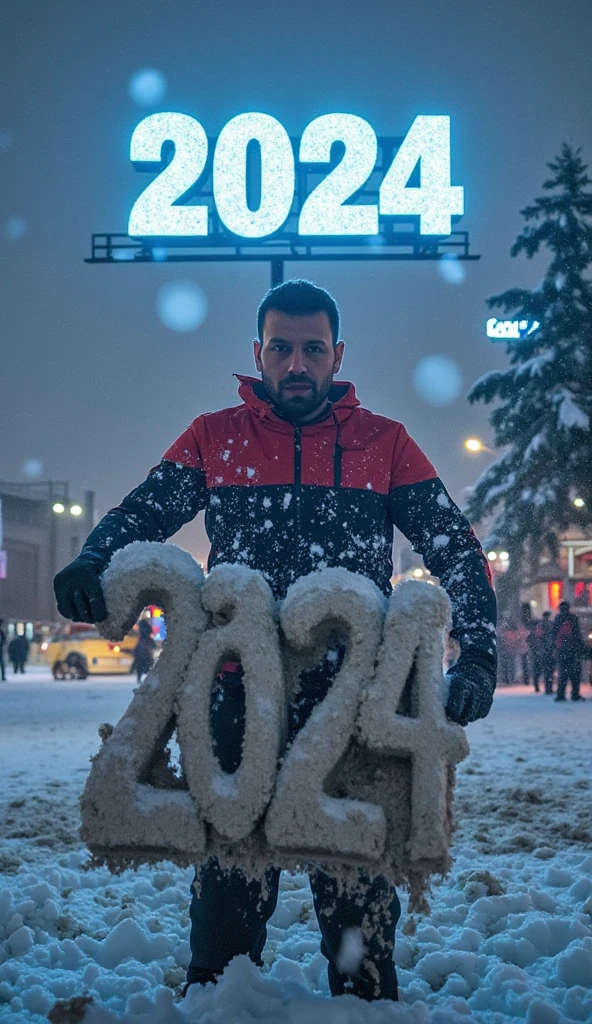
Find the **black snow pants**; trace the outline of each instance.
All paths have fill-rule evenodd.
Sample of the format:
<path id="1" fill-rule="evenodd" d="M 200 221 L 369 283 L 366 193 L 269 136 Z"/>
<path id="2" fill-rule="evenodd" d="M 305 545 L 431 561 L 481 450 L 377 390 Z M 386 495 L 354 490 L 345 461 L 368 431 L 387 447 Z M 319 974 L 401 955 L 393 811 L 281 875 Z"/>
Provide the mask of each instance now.
<path id="1" fill-rule="evenodd" d="M 557 663 L 558 671 L 558 676 L 557 695 L 562 698 L 565 698 L 567 683 L 571 681 L 571 693 L 572 699 L 578 699 L 580 689 L 582 669 L 582 659 L 577 655 L 563 657 L 558 657 Z"/>
<path id="2" fill-rule="evenodd" d="M 399 998 L 393 959 L 395 928 L 401 912 L 400 902 L 393 886 L 383 877 L 370 878 L 360 871 L 359 888 L 342 891 L 330 875 L 316 869 L 309 875 L 315 909 L 321 933 L 321 950 L 328 960 L 328 980 L 332 995 L 351 993 L 367 1000 Z M 186 979 L 189 983 L 206 980 L 208 973 L 217 976 L 236 955 L 245 954 L 260 965 L 267 934 L 267 924 L 277 905 L 280 871 L 269 868 L 265 884 L 245 877 L 239 870 L 223 870 L 216 859 L 211 859 L 196 876 L 198 895 L 192 885 L 190 946 L 192 956 Z M 222 681 L 214 686 L 212 693 L 211 728 L 216 753 L 224 772 L 235 772 L 240 763 L 245 717 L 244 689 L 239 674 L 224 673 Z M 315 706 L 325 695 L 330 685 L 332 673 L 311 672 L 303 682 L 298 698 L 290 709 L 290 734 L 292 738 L 304 724 Z M 357 973 L 350 975 L 341 973 L 337 966 L 343 933 L 352 928 L 361 929 L 365 952 Z"/>

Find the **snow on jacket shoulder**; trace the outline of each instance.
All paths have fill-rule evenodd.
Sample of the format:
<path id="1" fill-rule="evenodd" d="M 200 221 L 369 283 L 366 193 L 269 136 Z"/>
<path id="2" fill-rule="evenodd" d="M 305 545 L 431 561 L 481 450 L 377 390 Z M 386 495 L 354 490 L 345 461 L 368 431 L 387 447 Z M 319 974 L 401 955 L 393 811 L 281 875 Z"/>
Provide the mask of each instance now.
<path id="1" fill-rule="evenodd" d="M 453 608 L 453 633 L 462 643 L 495 652 L 495 603 L 487 562 L 470 525 L 446 492 L 434 468 L 402 424 L 362 408 L 351 383 L 333 382 L 328 415 L 314 424 L 296 426 L 275 414 L 259 379 L 239 376 L 241 405 L 198 416 L 167 451 L 145 481 L 103 518 L 88 539 L 82 553 L 104 567 L 114 551 L 136 539 L 165 540 L 204 508 L 206 529 L 211 545 L 208 567 L 227 562 L 244 564 L 261 571 L 279 598 L 296 578 L 327 566 L 341 566 L 371 578 L 386 595 L 391 591 L 393 527 L 399 526 L 449 593 Z"/>

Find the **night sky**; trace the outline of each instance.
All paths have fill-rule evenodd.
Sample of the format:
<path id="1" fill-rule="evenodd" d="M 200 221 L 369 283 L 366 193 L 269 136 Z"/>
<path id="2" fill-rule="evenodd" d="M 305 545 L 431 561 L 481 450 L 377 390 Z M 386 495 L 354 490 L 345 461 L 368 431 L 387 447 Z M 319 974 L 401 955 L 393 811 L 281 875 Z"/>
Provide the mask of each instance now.
<path id="1" fill-rule="evenodd" d="M 44 479 L 69 480 L 73 499 L 94 488 L 101 514 L 141 479 L 194 416 L 237 402 L 234 372 L 254 373 L 251 351 L 256 307 L 269 282 L 268 265 L 86 265 L 92 231 L 125 231 L 131 205 L 150 179 L 135 172 L 129 160 L 129 139 L 136 124 L 153 109 L 178 110 L 198 117 L 211 137 L 237 112 L 260 109 L 277 117 L 294 137 L 318 114 L 345 110 L 365 117 L 379 135 L 404 135 L 416 114 L 450 114 L 452 125 L 452 183 L 465 186 L 466 213 L 458 227 L 468 230 L 480 262 L 467 264 L 464 283 L 447 284 L 433 263 L 286 264 L 286 276 L 308 276 L 333 292 L 341 308 L 346 354 L 341 376 L 354 381 L 363 405 L 403 422 L 434 463 L 456 500 L 485 466 L 488 455 L 468 456 L 461 444 L 470 433 L 489 439 L 486 408 L 470 406 L 464 398 L 475 378 L 507 363 L 503 347 L 485 339 L 486 297 L 511 285 L 535 285 L 545 261 L 510 260 L 509 250 L 522 222 L 518 211 L 540 193 L 547 166 L 565 140 L 582 148 L 585 161 L 592 162 L 590 99 L 592 92 L 592 5 L 589 0 L 497 0 L 496 4 L 462 0 L 367 0 L 359 5 L 307 0 L 292 4 L 256 0 L 201 3 L 197 0 L 6 0 L 0 20 L 0 197 L 0 479 L 26 481 L 25 460 L 40 460 Z M 163 283 L 181 278 L 196 281 L 207 295 L 210 313 L 201 327 L 186 334 L 169 330 L 157 317 L 156 294 Z M 434 407 L 418 398 L 412 383 L 416 362 L 433 353 L 451 356 L 462 367 L 464 392 L 450 405 Z M 168 82 L 166 98 L 156 107 L 141 108 L 127 95 L 130 76 L 145 66 L 160 70 Z M 179 540 L 201 558 L 206 551 L 202 533 L 187 527 Z"/>

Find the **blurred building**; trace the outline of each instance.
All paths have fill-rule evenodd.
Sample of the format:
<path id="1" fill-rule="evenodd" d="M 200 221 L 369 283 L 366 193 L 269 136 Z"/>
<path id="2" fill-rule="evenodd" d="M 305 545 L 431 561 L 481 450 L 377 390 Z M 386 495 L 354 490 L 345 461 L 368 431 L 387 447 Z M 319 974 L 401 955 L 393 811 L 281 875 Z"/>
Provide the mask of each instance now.
<path id="1" fill-rule="evenodd" d="M 82 544 L 94 524 L 94 491 L 86 491 L 81 502 L 70 500 L 69 483 L 56 481 L 21 483 L 0 482 L 0 616 L 9 625 L 23 624 L 30 636 L 36 625 L 56 623 L 58 616 L 53 593 L 53 577 L 57 571 L 78 555 Z"/>
<path id="2" fill-rule="evenodd" d="M 561 600 L 567 600 L 571 605 L 571 611 L 577 614 L 581 621 L 583 635 L 591 634 L 592 640 L 592 536 L 583 536 L 580 531 L 573 529 L 560 535 L 559 559 L 541 561 L 536 572 L 526 581 L 521 593 L 522 599 L 530 602 L 536 615 L 540 615 L 545 610 L 557 611 Z"/>

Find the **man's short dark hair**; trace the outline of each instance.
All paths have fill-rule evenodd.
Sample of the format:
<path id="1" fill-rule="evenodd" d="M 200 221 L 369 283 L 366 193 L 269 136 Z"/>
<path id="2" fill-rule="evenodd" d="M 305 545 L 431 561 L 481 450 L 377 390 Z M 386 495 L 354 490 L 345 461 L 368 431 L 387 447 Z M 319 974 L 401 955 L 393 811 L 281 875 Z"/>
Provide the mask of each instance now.
<path id="1" fill-rule="evenodd" d="M 258 309 L 257 316 L 257 328 L 259 341 L 263 342 L 263 331 L 265 316 L 269 310 L 275 310 L 291 316 L 305 316 L 323 312 L 327 314 L 331 328 L 334 346 L 338 343 L 339 337 L 340 320 L 338 307 L 332 295 L 324 289 L 305 279 L 292 279 L 270 289 L 264 297 Z"/>

